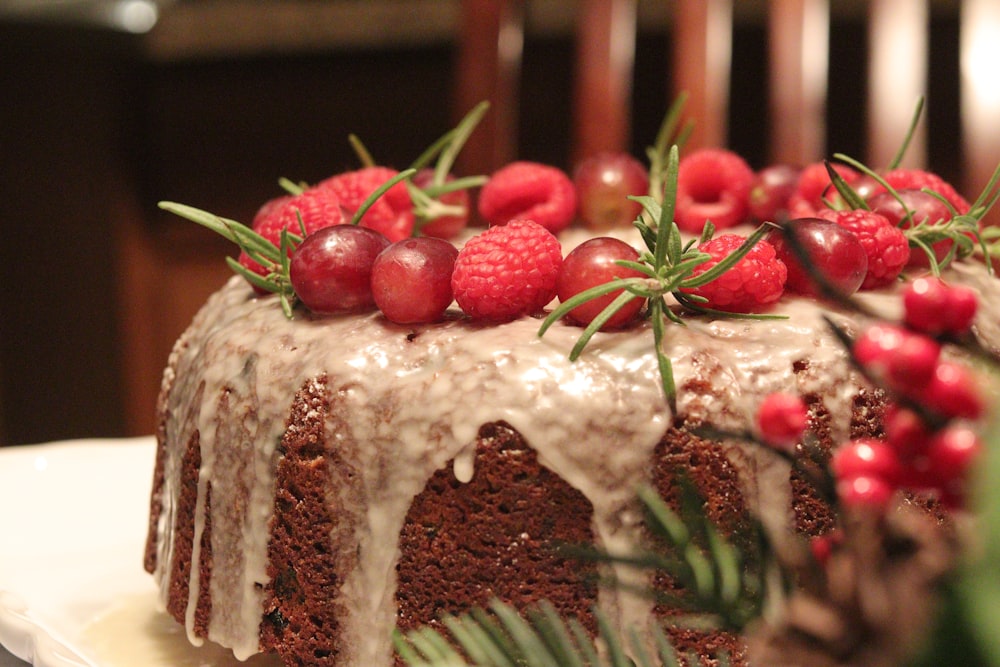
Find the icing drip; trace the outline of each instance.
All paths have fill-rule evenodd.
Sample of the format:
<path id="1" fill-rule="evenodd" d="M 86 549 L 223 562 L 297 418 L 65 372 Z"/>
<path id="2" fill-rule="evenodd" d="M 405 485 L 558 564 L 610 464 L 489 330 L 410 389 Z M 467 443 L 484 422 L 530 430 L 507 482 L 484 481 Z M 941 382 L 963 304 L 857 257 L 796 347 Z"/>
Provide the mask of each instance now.
<path id="1" fill-rule="evenodd" d="M 204 524 L 205 486 L 214 475 L 228 480 L 212 489 L 213 611 L 208 636 L 243 658 L 256 653 L 266 572 L 268 524 L 273 508 L 276 452 L 294 394 L 310 380 L 325 375 L 332 406 L 325 428 L 327 445 L 360 474 L 359 496 L 349 501 L 356 520 L 354 566 L 339 594 L 351 613 L 345 621 L 344 665 L 389 665 L 393 626 L 397 539 L 410 504 L 432 474 L 450 463 L 457 479 L 467 481 L 475 475 L 473 444 L 481 424 L 506 421 L 537 451 L 539 461 L 578 490 L 593 504 L 595 532 L 603 547 L 620 552 L 635 544 L 640 518 L 633 505 L 635 485 L 647 481 L 652 450 L 674 420 L 663 397 L 649 328 L 598 334 L 576 363 L 566 358 L 581 329 L 557 324 L 539 339 L 539 321 L 527 318 L 506 324 L 483 326 L 461 320 L 412 328 L 389 325 L 378 314 L 320 318 L 301 311 L 289 322 L 273 298 L 255 298 L 240 278 L 234 277 L 204 308 L 177 345 L 164 378 L 167 454 L 163 507 L 158 523 L 158 577 L 164 596 L 168 587 L 180 460 L 193 432 L 200 433 L 202 457 L 188 613 L 189 636 L 199 591 L 197 546 Z M 830 413 L 835 438 L 848 436 L 852 402 L 863 384 L 821 318 L 832 311 L 812 300 L 785 298 L 773 312 L 788 319 L 748 321 L 689 318 L 686 326 L 668 326 L 664 346 L 674 364 L 680 417 L 738 431 L 749 427 L 762 397 L 778 390 L 818 395 Z M 768 493 L 755 494 L 758 468 L 751 453 L 743 467 L 749 492 L 772 527 L 787 525 L 788 491 L 785 469 L 767 469 Z M 621 626 L 646 623 L 650 604 L 621 592 L 602 591 L 602 598 Z M 874 293 L 863 298 L 884 313 L 893 297 Z M 863 325 L 854 315 L 831 313 L 851 331 Z M 970 268 L 962 282 L 994 280 Z M 986 327 L 996 328 L 997 299 L 982 309 L 995 317 Z"/>

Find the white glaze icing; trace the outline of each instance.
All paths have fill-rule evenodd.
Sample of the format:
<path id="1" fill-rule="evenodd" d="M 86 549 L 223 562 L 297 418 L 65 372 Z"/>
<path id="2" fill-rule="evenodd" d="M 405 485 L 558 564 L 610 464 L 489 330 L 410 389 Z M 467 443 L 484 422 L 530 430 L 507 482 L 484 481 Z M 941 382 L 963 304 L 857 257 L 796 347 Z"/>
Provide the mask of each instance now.
<path id="1" fill-rule="evenodd" d="M 273 297 L 255 298 L 241 279 L 234 277 L 202 310 L 177 344 L 164 377 L 167 454 L 163 509 L 158 521 L 158 579 L 166 597 L 182 454 L 193 430 L 200 432 L 202 459 L 194 555 L 203 529 L 208 479 L 229 481 L 212 485 L 213 610 L 208 637 L 244 659 L 257 651 L 277 447 L 294 394 L 312 379 L 325 375 L 337 412 L 326 424 L 327 444 L 360 473 L 360 497 L 349 500 L 355 514 L 357 562 L 340 591 L 347 609 L 345 665 L 390 665 L 389 636 L 394 625 L 396 542 L 411 501 L 433 473 L 451 463 L 456 478 L 465 482 L 475 474 L 473 443 L 480 425 L 502 419 L 512 425 L 538 453 L 539 461 L 581 492 L 593 504 L 595 533 L 602 546 L 622 552 L 635 543 L 639 520 L 631 505 L 635 486 L 647 479 L 653 449 L 673 419 L 661 393 L 651 331 L 645 326 L 596 336 L 577 362 L 566 357 L 581 330 L 556 323 L 542 339 L 537 334 L 540 321 L 526 318 L 502 325 L 477 325 L 458 319 L 434 326 L 398 327 L 375 314 L 320 318 L 301 312 L 287 321 Z M 863 384 L 821 317 L 828 314 L 851 332 L 859 329 L 862 320 L 811 300 L 785 297 L 772 312 L 788 319 L 758 320 L 688 318 L 686 326 L 668 326 L 663 348 L 673 363 L 678 390 L 677 409 L 682 416 L 736 431 L 750 426 L 759 401 L 773 390 L 822 395 L 836 438 L 847 437 L 852 402 Z M 757 451 L 739 453 L 748 490 L 766 524 L 776 531 L 786 527 L 789 502 L 786 469 Z M 951 275 L 987 291 L 976 328 L 1000 342 L 1000 302 L 991 278 L 982 269 L 962 266 Z M 619 625 L 644 624 L 648 603 L 616 591 L 602 591 L 602 604 L 615 611 Z M 879 312 L 898 314 L 894 290 L 863 295 L 864 302 Z M 193 641 L 193 612 L 200 589 L 196 565 L 192 570 L 187 626 Z"/>

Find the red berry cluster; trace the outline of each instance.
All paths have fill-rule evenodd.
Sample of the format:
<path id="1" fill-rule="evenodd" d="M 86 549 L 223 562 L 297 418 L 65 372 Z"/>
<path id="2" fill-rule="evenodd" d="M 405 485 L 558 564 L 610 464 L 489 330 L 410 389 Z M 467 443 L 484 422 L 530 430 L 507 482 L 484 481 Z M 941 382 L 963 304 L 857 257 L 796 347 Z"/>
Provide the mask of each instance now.
<path id="1" fill-rule="evenodd" d="M 770 165 L 754 173 L 742 158 L 730 150 L 698 149 L 686 155 L 679 164 L 676 217 L 680 229 L 697 235 L 709 220 L 719 230 L 743 223 L 764 222 L 782 223 L 789 229 L 808 227 L 802 233 L 810 263 L 843 293 L 880 287 L 894 282 L 905 266 L 927 267 L 930 261 L 919 238 L 937 238 L 928 244 L 939 263 L 959 249 L 952 237 L 958 232 L 944 232 L 951 221 L 970 212 L 970 204 L 943 178 L 927 170 L 895 168 L 874 176 L 846 164 L 817 162 L 799 169 L 788 165 Z M 817 296 L 819 290 L 791 254 L 779 248 L 779 256 L 789 267 L 789 291 Z M 858 245 L 833 228 L 816 225 L 815 218 L 831 220 L 850 232 L 864 251 L 865 261 L 854 247 L 847 249 L 847 255 L 829 248 Z M 851 202 L 845 201 L 833 183 L 831 169 L 856 196 Z M 962 231 L 971 241 L 975 231 Z M 861 282 L 855 286 L 855 275 L 861 273 Z"/>
<path id="2" fill-rule="evenodd" d="M 936 495 L 946 507 L 962 506 L 969 469 L 983 445 L 969 423 L 983 416 L 986 406 L 973 373 L 964 365 L 942 355 L 940 336 L 955 337 L 965 334 L 971 327 L 977 304 L 976 295 L 965 287 L 951 286 L 932 276 L 914 279 L 904 290 L 904 325 L 872 324 L 854 340 L 851 351 L 855 361 L 867 375 L 888 389 L 894 399 L 884 417 L 884 437 L 850 441 L 836 451 L 830 464 L 843 505 L 885 507 L 898 487 Z"/>
<path id="3" fill-rule="evenodd" d="M 839 501 L 846 508 L 886 509 L 898 488 L 935 496 L 944 507 L 957 508 L 963 506 L 969 471 L 984 446 L 970 424 L 984 415 L 985 403 L 972 373 L 966 366 L 942 356 L 942 340 L 958 338 L 970 331 L 977 307 L 977 297 L 969 288 L 948 285 L 936 277 L 921 277 L 908 284 L 903 294 L 904 324 L 875 323 L 866 328 L 851 344 L 851 356 L 866 375 L 889 392 L 893 399 L 885 409 L 882 438 L 861 437 L 842 444 L 831 457 L 830 468 Z M 767 395 L 757 410 L 756 423 L 758 439 L 775 449 L 791 452 L 804 438 L 808 422 L 808 408 L 800 397 L 783 393 Z M 824 542 L 816 546 L 828 549 L 831 545 Z"/>
<path id="4" fill-rule="evenodd" d="M 579 213 L 588 225 L 606 227 L 636 220 L 643 205 L 629 197 L 641 195 L 649 185 L 648 171 L 637 161 L 623 154 L 601 154 L 580 164 L 573 180 L 557 168 L 529 161 L 513 162 L 491 175 L 478 194 L 478 212 L 492 227 L 468 241 L 460 253 L 447 243 L 415 236 L 415 205 L 405 183 L 397 182 L 372 201 L 373 192 L 401 174 L 387 167 L 374 166 L 332 176 L 294 195 L 281 196 L 264 204 L 255 217 L 252 230 L 277 247 L 285 234 L 295 235 L 295 243 L 286 244 L 288 281 L 296 297 L 311 311 L 322 314 L 355 312 L 377 307 L 394 323 L 433 322 L 442 318 L 452 298 L 468 316 L 498 322 L 538 312 L 557 295 L 563 302 L 583 291 L 614 280 L 639 279 L 643 274 L 620 263 L 639 261 L 639 252 L 615 238 L 598 238 L 575 249 L 563 262 L 561 249 L 553 234 L 569 225 Z M 746 313 L 779 299 L 787 272 L 770 245 L 762 240 L 716 280 L 684 290 L 704 307 Z M 746 241 L 746 237 L 728 234 L 700 245 L 704 266 L 696 268 L 693 278 L 711 269 Z M 566 319 L 585 327 L 624 291 L 618 289 L 571 310 Z M 645 299 L 635 298 L 602 321 L 602 329 L 616 328 L 632 322 L 641 310 Z M 282 268 L 244 249 L 239 261 L 249 271 L 265 277 Z M 455 216 L 420 227 L 421 234 L 438 231 L 453 235 L 466 226 L 467 214 L 455 221 Z M 468 211 L 468 192 L 462 190 L 445 193 L 460 210 Z M 418 171 L 411 177 L 415 184 L 429 181 L 429 170 Z"/>

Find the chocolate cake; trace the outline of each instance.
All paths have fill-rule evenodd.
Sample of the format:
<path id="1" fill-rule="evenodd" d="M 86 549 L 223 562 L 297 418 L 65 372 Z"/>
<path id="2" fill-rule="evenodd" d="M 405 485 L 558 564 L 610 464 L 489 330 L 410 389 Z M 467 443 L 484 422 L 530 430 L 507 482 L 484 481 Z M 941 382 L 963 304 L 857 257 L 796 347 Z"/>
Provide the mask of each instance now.
<path id="1" fill-rule="evenodd" d="M 686 316 L 686 325 L 667 326 L 663 347 L 672 362 L 677 388 L 675 412 L 663 395 L 649 324 L 597 335 L 577 361 L 568 360 L 581 329 L 558 322 L 541 338 L 538 319 L 526 317 L 502 324 L 478 323 L 451 312 L 443 323 L 401 326 L 373 313 L 323 317 L 300 310 L 289 320 L 272 296 L 262 297 L 237 276 L 210 299 L 175 346 L 165 372 L 159 404 L 158 447 L 145 566 L 157 579 L 165 606 L 196 644 L 206 639 L 231 648 L 239 659 L 260 652 L 277 652 L 285 664 L 387 667 L 394 662 L 391 635 L 499 598 L 520 607 L 544 600 L 593 631 L 595 603 L 623 630 L 667 618 L 676 611 L 626 589 L 607 585 L 604 566 L 571 558 L 560 546 L 585 543 L 623 554 L 648 542 L 634 490 L 646 483 L 671 502 L 683 476 L 704 497 L 707 516 L 736 541 L 758 520 L 774 533 L 823 535 L 833 527 L 827 504 L 779 457 L 743 440 L 705 435 L 748 431 L 763 397 L 777 391 L 798 394 L 810 405 L 809 432 L 827 450 L 851 437 L 880 434 L 884 398 L 854 367 L 824 317 L 855 334 L 867 318 L 814 299 L 787 295 L 768 312 L 786 318 L 757 320 Z M 980 263 L 958 261 L 945 275 L 981 294 L 976 333 L 991 350 L 1000 345 L 1000 289 Z M 678 630 L 671 636 L 681 652 L 726 653 L 731 664 L 746 664 L 746 646 L 738 635 Z M 876 312 L 899 316 L 898 286 L 858 294 Z"/>

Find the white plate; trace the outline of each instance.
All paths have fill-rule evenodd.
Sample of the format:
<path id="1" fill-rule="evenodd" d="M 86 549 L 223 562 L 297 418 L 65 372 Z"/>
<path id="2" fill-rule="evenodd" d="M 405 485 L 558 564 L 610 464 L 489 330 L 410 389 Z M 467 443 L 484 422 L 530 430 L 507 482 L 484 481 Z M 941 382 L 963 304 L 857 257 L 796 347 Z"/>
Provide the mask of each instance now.
<path id="1" fill-rule="evenodd" d="M 142 564 L 155 445 L 151 437 L 115 440 L 84 440 L 0 448 L 0 645 L 36 667 L 55 667 L 210 666 L 261 663 L 260 659 L 238 664 L 228 651 L 209 645 L 196 650 L 185 641 L 183 629 L 158 608 L 158 597 L 152 577 L 143 570 Z"/>

